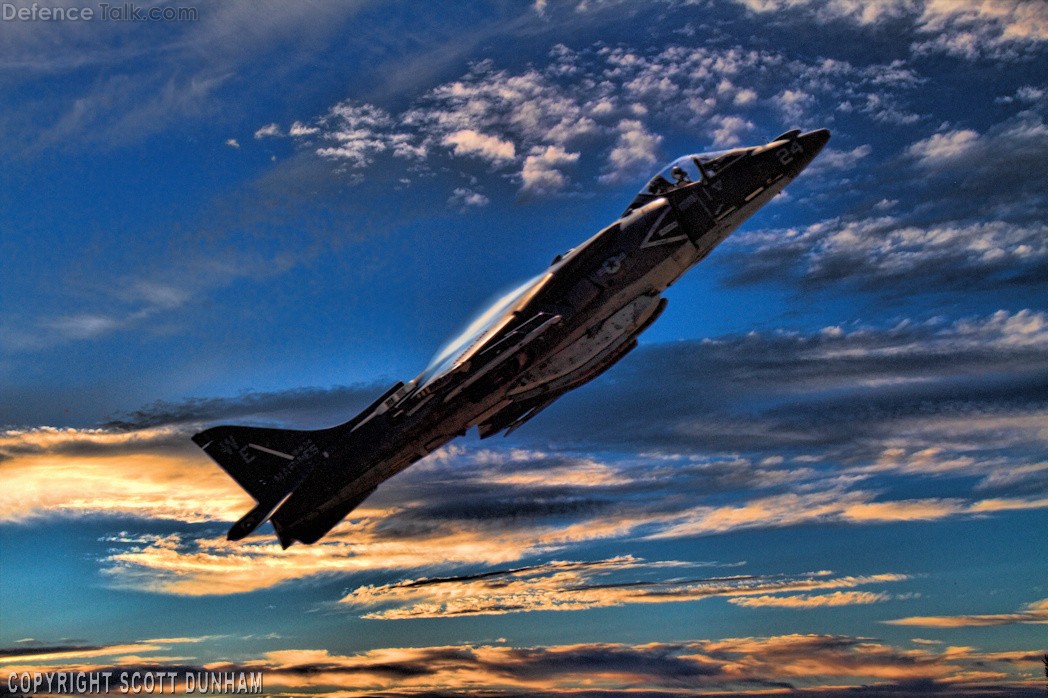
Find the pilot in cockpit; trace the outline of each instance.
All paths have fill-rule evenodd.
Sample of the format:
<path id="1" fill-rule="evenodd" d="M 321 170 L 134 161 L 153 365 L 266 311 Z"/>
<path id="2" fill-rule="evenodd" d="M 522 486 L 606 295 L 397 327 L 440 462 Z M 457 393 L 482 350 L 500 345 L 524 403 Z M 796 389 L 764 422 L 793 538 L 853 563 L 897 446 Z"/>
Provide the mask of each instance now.
<path id="1" fill-rule="evenodd" d="M 652 194 L 658 195 L 666 192 L 674 188 L 675 185 L 671 184 L 670 182 L 660 175 L 656 175 L 650 182 L 648 186 L 648 191 Z"/>
<path id="2" fill-rule="evenodd" d="M 686 171 L 681 166 L 674 166 L 671 171 L 671 174 L 676 182 L 676 187 L 687 183 L 691 181 Z"/>

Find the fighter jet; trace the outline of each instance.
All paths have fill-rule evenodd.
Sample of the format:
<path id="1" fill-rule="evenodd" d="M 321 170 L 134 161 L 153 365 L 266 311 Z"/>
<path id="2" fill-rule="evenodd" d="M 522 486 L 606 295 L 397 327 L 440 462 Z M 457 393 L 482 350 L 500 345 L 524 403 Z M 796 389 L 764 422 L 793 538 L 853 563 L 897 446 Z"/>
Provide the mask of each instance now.
<path id="1" fill-rule="evenodd" d="M 502 297 L 436 355 L 431 364 L 416 378 L 393 386 L 359 414 L 343 424 L 313 431 L 220 425 L 196 434 L 192 439 L 259 503 L 228 532 L 229 540 L 240 540 L 270 520 L 283 547 L 317 542 L 388 479 L 475 426 L 481 438 L 514 431 L 563 395 L 599 376 L 637 347 L 637 337 L 659 317 L 668 303 L 661 293 L 792 181 L 822 149 L 831 135 L 824 129 L 803 133 L 795 128 L 762 145 L 681 157 L 656 174 L 625 208 L 620 218 L 575 248 L 554 258 L 549 268 Z"/>

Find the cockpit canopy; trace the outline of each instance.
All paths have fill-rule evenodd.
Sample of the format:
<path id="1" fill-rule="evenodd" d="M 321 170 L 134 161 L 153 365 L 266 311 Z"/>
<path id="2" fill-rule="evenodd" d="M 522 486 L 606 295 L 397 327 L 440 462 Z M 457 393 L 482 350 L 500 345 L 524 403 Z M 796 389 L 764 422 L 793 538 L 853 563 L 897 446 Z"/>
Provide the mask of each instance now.
<path id="1" fill-rule="evenodd" d="M 648 181 L 644 188 L 633 199 L 623 215 L 643 205 L 676 188 L 716 177 L 744 156 L 750 148 L 735 149 L 688 155 L 676 159 Z"/>

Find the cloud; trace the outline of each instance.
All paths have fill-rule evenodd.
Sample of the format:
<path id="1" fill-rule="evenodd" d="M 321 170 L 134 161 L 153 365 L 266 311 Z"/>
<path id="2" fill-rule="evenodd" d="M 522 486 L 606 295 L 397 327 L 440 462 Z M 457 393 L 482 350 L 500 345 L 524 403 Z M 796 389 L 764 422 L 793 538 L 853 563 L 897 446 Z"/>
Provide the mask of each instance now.
<path id="1" fill-rule="evenodd" d="M 116 657 L 122 659 L 129 655 L 134 656 L 145 653 L 152 653 L 170 649 L 171 645 L 200 643 L 210 639 L 205 637 L 196 637 L 158 638 L 123 644 L 93 645 L 79 643 L 75 644 L 53 645 L 35 643 L 13 647 L 0 648 L 0 664 L 35 664 L 56 662 L 69 665 L 79 660 Z M 159 662 L 164 658 L 157 658 Z"/>
<path id="2" fill-rule="evenodd" d="M 874 3 L 863 3 L 850 0 L 735 0 L 749 11 L 762 14 L 778 13 L 788 17 L 796 13 L 804 20 L 813 20 L 823 23 L 843 21 L 867 28 L 899 32 L 902 27 L 914 36 L 913 49 L 915 53 L 943 53 L 971 60 L 986 57 L 1002 60 L 1018 60 L 1048 39 L 1048 10 L 1037 0 L 885 0 Z"/>
<path id="3" fill-rule="evenodd" d="M 968 128 L 943 128 L 936 133 L 916 141 L 905 152 L 917 171 L 938 194 L 935 200 L 924 207 L 951 217 L 991 218 L 1028 224 L 1043 222 L 1041 212 L 1047 200 L 1039 165 L 1048 155 L 1048 130 L 1043 109 L 1027 109 L 1013 115 L 981 132 Z"/>
<path id="4" fill-rule="evenodd" d="M 713 132 L 714 144 L 719 147 L 731 147 L 738 146 L 742 141 L 743 137 L 755 129 L 755 125 L 747 119 L 737 116 L 715 116 L 712 120 L 717 126 Z"/>
<path id="5" fill-rule="evenodd" d="M 829 99 L 843 111 L 868 115 L 871 119 L 908 122 L 917 118 L 904 107 L 904 96 L 923 81 L 903 64 L 856 66 L 841 60 L 797 61 L 773 52 L 671 45 L 653 51 L 596 44 L 576 51 L 558 43 L 550 50 L 545 64 L 512 71 L 487 60 L 475 63 L 464 75 L 428 90 L 395 115 L 372 104 L 347 99 L 307 126 L 297 121 L 288 130 L 303 146 L 356 172 L 372 166 L 384 154 L 411 159 L 411 178 L 447 167 L 475 176 L 473 160 L 480 160 L 494 170 L 507 172 L 526 195 L 548 195 L 569 188 L 573 177 L 614 185 L 632 178 L 644 178 L 659 160 L 663 131 L 676 132 L 684 126 L 708 137 L 715 145 L 736 145 L 757 130 L 756 124 L 740 110 L 752 110 L 765 101 L 790 105 L 790 117 L 801 121 L 825 110 L 820 105 Z"/>
<path id="6" fill-rule="evenodd" d="M 449 205 L 464 209 L 470 207 L 482 207 L 487 206 L 490 202 L 489 198 L 483 194 L 469 189 L 460 187 L 455 189 L 448 201 Z"/>
<path id="7" fill-rule="evenodd" d="M 923 20 L 928 31 L 941 30 L 948 22 L 960 20 L 966 22 L 987 22 L 998 25 L 1003 39 L 1031 39 L 1039 41 L 1048 40 L 1048 13 L 1042 4 L 1028 0 L 992 0 L 988 3 L 975 0 L 947 1 L 943 0 L 930 0 L 924 4 Z"/>
<path id="8" fill-rule="evenodd" d="M 933 521 L 952 517 L 1006 511 L 1048 508 L 1048 497 L 981 500 L 973 501 L 934 498 L 884 501 L 871 501 L 875 493 L 867 491 L 826 490 L 812 493 L 791 493 L 749 500 L 741 505 L 694 507 L 678 515 L 676 522 L 649 536 L 655 539 L 702 535 L 759 527 L 781 527 L 816 522 L 841 522 L 857 524 L 895 522 Z"/>
<path id="9" fill-rule="evenodd" d="M 889 600 L 892 596 L 883 592 L 844 592 L 838 591 L 828 594 L 790 595 L 776 596 L 763 596 L 730 598 L 729 602 L 739 606 L 748 607 L 766 607 L 800 609 L 870 604 Z"/>
<path id="10" fill-rule="evenodd" d="M 1012 613 L 969 615 L 943 616 L 915 616 L 892 620 L 883 622 L 893 625 L 940 628 L 953 628 L 999 626 L 1017 624 L 1048 624 L 1048 599 L 1042 599 L 1028 604 L 1020 611 Z"/>
<path id="11" fill-rule="evenodd" d="M 920 20 L 920 30 L 933 38 L 914 44 L 915 52 L 941 52 L 957 57 L 972 60 L 985 57 L 1000 60 L 1021 59 L 1031 47 L 1035 47 L 1048 39 L 1048 13 L 1043 4 L 1032 0 L 926 0 Z"/>
<path id="12" fill-rule="evenodd" d="M 322 157 L 346 163 L 353 168 L 360 169 L 370 165 L 378 154 L 391 150 L 397 155 L 405 154 L 404 148 L 396 148 L 396 144 L 404 142 L 405 135 L 394 129 L 394 121 L 388 112 L 370 104 L 357 104 L 347 101 L 335 105 L 318 123 L 326 127 L 319 136 L 326 141 L 334 141 L 336 145 L 316 148 L 316 153 Z M 313 137 L 309 129 L 299 129 L 303 137 Z"/>
<path id="13" fill-rule="evenodd" d="M 561 147 L 552 144 L 543 149 L 536 147 L 526 158 L 521 172 L 522 186 L 522 191 L 543 194 L 561 190 L 567 185 L 568 179 L 560 169 L 573 165 L 579 160 L 579 153 L 568 152 Z"/>
<path id="14" fill-rule="evenodd" d="M 162 22 L 97 21 L 102 14 L 98 3 L 88 3 L 95 11 L 96 22 L 51 22 L 44 32 L 36 22 L 7 22 L 0 58 L 15 95 L 27 84 L 49 84 L 46 95 L 20 98 L 16 109 L 4 117 L 4 132 L 14 136 L 5 140 L 4 150 L 33 155 L 46 150 L 102 150 L 139 143 L 155 133 L 231 122 L 230 114 L 241 111 L 223 108 L 233 100 L 241 107 L 253 97 L 252 88 L 270 90 L 275 74 L 288 75 L 309 64 L 318 48 L 326 46 L 365 3 L 352 2 L 333 7 L 287 7 L 267 0 L 261 3 L 234 1 L 221 6 L 196 8 L 194 21 Z M 255 71 L 267 77 L 254 81 Z M 229 92 L 230 85 L 241 81 L 237 88 Z"/>
<path id="15" fill-rule="evenodd" d="M 471 129 L 463 129 L 449 134 L 443 139 L 443 144 L 447 146 L 453 146 L 453 150 L 456 155 L 473 155 L 497 163 L 501 161 L 511 161 L 516 158 L 515 145 L 511 142 L 502 140 L 495 136 L 483 134 Z"/>
<path id="16" fill-rule="evenodd" d="M 787 89 L 780 93 L 775 99 L 776 105 L 786 118 L 791 122 L 795 123 L 800 121 L 815 102 L 814 96 L 801 90 L 791 89 Z M 736 143 L 724 143 L 727 145 L 733 145 Z"/>
<path id="17" fill-rule="evenodd" d="M 230 138 L 225 141 L 225 145 L 231 148 L 235 149 L 239 149 L 240 145 L 236 139 Z"/>
<path id="18" fill-rule="evenodd" d="M 849 150 L 841 150 L 833 148 L 823 148 L 818 157 L 807 169 L 808 174 L 832 171 L 836 172 L 849 170 L 853 168 L 862 160 L 868 157 L 872 152 L 872 146 L 865 144 Z"/>
<path id="19" fill-rule="evenodd" d="M 969 129 L 964 129 L 935 134 L 928 138 L 917 142 L 911 145 L 908 150 L 909 154 L 919 159 L 923 165 L 932 167 L 942 163 L 948 163 L 970 154 L 975 147 L 979 137 L 978 133 Z"/>
<path id="20" fill-rule="evenodd" d="M 270 137 L 278 137 L 283 135 L 280 126 L 274 122 L 261 127 L 255 131 L 254 136 L 255 139 L 262 139 Z"/>
<path id="21" fill-rule="evenodd" d="M 409 520 L 397 521 L 397 511 L 377 509 L 367 503 L 327 537 L 314 546 L 295 546 L 285 551 L 268 535 L 232 544 L 223 537 L 170 535 L 145 537 L 105 556 L 103 570 L 115 586 L 186 596 L 245 593 L 322 575 L 344 575 L 372 570 L 399 570 L 462 564 L 496 564 L 516 561 L 524 556 L 557 549 L 558 545 L 534 539 L 536 530 L 449 522 L 438 525 L 421 526 Z"/>
<path id="22" fill-rule="evenodd" d="M 288 129 L 288 135 L 292 137 L 299 138 L 311 136 L 316 134 L 321 130 L 317 127 L 308 126 L 299 121 L 294 121 Z"/>
<path id="23" fill-rule="evenodd" d="M 186 431 L 208 422 L 246 419 L 261 424 L 279 424 L 283 426 L 307 426 L 322 422 L 344 421 L 347 415 L 364 408 L 385 391 L 386 384 L 359 384 L 350 386 L 337 386 L 329 388 L 301 388 L 271 392 L 246 392 L 235 397 L 190 398 L 179 402 L 157 401 L 127 413 L 117 415 L 100 425 L 101 429 L 116 432 L 134 432 L 155 427 L 184 427 Z"/>
<path id="24" fill-rule="evenodd" d="M 186 436 L 169 428 L 148 429 L 130 433 L 89 430 L 39 428 L 25 431 L 8 431 L 0 434 L 0 473 L 7 484 L 0 496 L 0 522 L 23 522 L 46 516 L 103 516 L 177 520 L 185 522 L 234 521 L 250 506 L 251 500 L 220 470 L 203 458 L 163 453 L 170 443 L 179 441 Z"/>
<path id="25" fill-rule="evenodd" d="M 618 139 L 608 158 L 607 172 L 600 179 L 605 182 L 618 182 L 630 176 L 634 176 L 643 169 L 649 168 L 657 162 L 656 150 L 662 140 L 661 136 L 648 132 L 640 120 L 622 120 L 618 126 Z"/>
<path id="26" fill-rule="evenodd" d="M 1046 94 L 1045 89 L 1031 85 L 1023 85 L 1017 89 L 1014 94 L 996 98 L 994 103 L 1005 104 L 1021 103 L 1033 105 L 1039 104 Z"/>
<path id="27" fill-rule="evenodd" d="M 136 319 L 134 315 L 108 315 L 96 313 L 79 313 L 74 315 L 63 315 L 47 318 L 39 318 L 34 326 L 25 327 L 14 323 L 0 329 L 0 347 L 9 352 L 26 352 L 68 342 L 89 340 L 101 337 L 126 327 Z"/>
<path id="28" fill-rule="evenodd" d="M 133 144 L 184 121 L 194 121 L 214 114 L 221 90 L 232 75 L 228 72 L 220 72 L 212 66 L 202 68 L 194 75 L 172 74 L 165 69 L 107 72 L 77 89 L 78 94 L 56 105 L 43 101 L 26 104 L 20 114 L 6 118 L 8 128 L 14 132 L 25 131 L 25 135 L 5 147 L 23 155 L 34 155 L 51 150 L 106 149 L 115 145 Z M 78 24 L 96 26 L 118 24 L 98 21 Z M 44 122 L 30 125 L 23 121 L 34 116 Z"/>
<path id="29" fill-rule="evenodd" d="M 0 441 L 0 474 L 10 486 L 0 493 L 0 518 L 26 522 L 49 516 L 92 516 L 185 522 L 198 528 L 115 543 L 103 561 L 113 584 L 186 595 L 247 592 L 317 575 L 469 565 L 505 565 L 602 540 L 662 539 L 814 523 L 853 525 L 989 516 L 1048 507 L 1048 464 L 1043 463 L 1046 386 L 1038 388 L 1048 339 L 1048 319 L 1034 311 L 1002 312 L 959 320 L 904 321 L 884 327 L 853 324 L 810 333 L 784 331 L 644 347 L 616 370 L 615 381 L 601 381 L 571 397 L 568 411 L 528 425 L 513 449 L 466 442 L 443 448 L 385 485 L 320 544 L 281 551 L 266 531 L 238 545 L 217 537 L 211 523 L 234 521 L 251 502 L 225 474 L 192 446 L 186 436 L 206 421 L 221 419 L 296 426 L 327 422 L 369 402 L 381 388 L 294 391 L 153 405 L 99 430 L 29 429 L 6 431 Z M 941 478 L 959 486 L 947 497 L 915 497 L 907 483 L 913 478 Z M 606 422 L 606 404 L 623 405 L 614 424 Z M 543 449 L 522 447 L 537 439 Z"/>
<path id="30" fill-rule="evenodd" d="M 186 313 L 208 293 L 237 284 L 268 280 L 315 258 L 324 244 L 322 226 L 309 241 L 284 239 L 284 217 L 293 218 L 296 226 L 303 226 L 303 219 L 315 215 L 284 199 L 288 192 L 267 191 L 260 183 L 256 192 L 241 195 L 237 205 L 225 201 L 207 209 L 204 222 L 189 221 L 188 230 L 164 231 L 165 243 L 180 251 L 176 256 L 149 254 L 143 266 L 128 272 L 123 265 L 104 264 L 92 277 L 59 282 L 20 305 L 0 309 L 0 350 L 10 355 L 34 353 L 76 342 L 98 341 L 133 331 L 145 336 L 168 335 L 182 328 Z M 130 254 L 138 242 L 126 239 L 117 246 Z M 104 246 L 99 253 L 107 260 L 116 252 Z M 206 254 L 200 247 L 201 239 L 209 239 Z M 34 307 L 42 299 L 43 311 Z M 267 202 L 265 206 L 258 205 L 261 198 Z"/>
<path id="31" fill-rule="evenodd" d="M 994 172 L 1006 172 L 1011 168 L 1023 168 L 1026 164 L 1042 158 L 1048 151 L 1048 126 L 1044 122 L 1043 116 L 1033 111 L 1021 111 L 1016 115 L 991 127 L 981 134 L 971 129 L 954 129 L 936 133 L 909 146 L 907 153 L 916 160 L 921 167 L 934 172 L 943 171 L 951 173 L 966 171 L 969 177 L 983 177 Z M 1045 176 L 1031 170 L 1025 175 L 1037 182 L 1045 182 Z"/>
<path id="32" fill-rule="evenodd" d="M 947 693 L 951 695 L 1025 695 L 1031 687 L 1022 673 L 1039 662 L 1039 654 L 1033 651 L 987 652 L 970 647 L 896 647 L 874 638 L 823 634 L 793 634 L 764 637 L 746 637 L 637 644 L 606 642 L 525 646 L 498 644 L 467 644 L 409 647 L 384 647 L 348 654 L 304 647 L 272 650 L 259 656 L 247 655 L 239 664 L 226 661 L 175 663 L 178 658 L 141 659 L 134 664 L 76 664 L 76 670 L 117 672 L 152 666 L 180 672 L 263 672 L 267 689 L 287 693 L 305 693 L 333 698 L 362 692 L 395 695 L 462 693 L 505 696 L 525 694 L 542 695 L 660 696 L 707 695 L 712 692 L 740 695 L 775 693 L 785 695 L 847 695 L 857 690 L 889 694 Z M 13 671 L 42 671 L 49 667 L 38 663 L 8 667 Z"/>
<path id="33" fill-rule="evenodd" d="M 390 584 L 358 587 L 342 598 L 341 603 L 353 608 L 368 611 L 363 617 L 373 619 L 431 618 L 467 615 L 492 615 L 536 611 L 574 611 L 634 604 L 656 604 L 692 601 L 713 597 L 728 597 L 731 602 L 746 606 L 767 604 L 741 602 L 740 597 L 773 598 L 754 595 L 802 589 L 828 589 L 907 580 L 907 575 L 885 574 L 862 577 L 833 577 L 827 572 L 798 575 L 759 576 L 746 575 L 693 579 L 679 577 L 681 570 L 697 566 L 686 562 L 646 562 L 630 556 L 591 562 L 561 561 L 516 569 L 487 571 L 460 577 L 410 579 Z M 856 598 L 851 601 L 831 602 L 823 605 L 869 602 Z M 621 573 L 627 572 L 644 577 L 621 578 Z M 673 577 L 665 578 L 665 572 L 673 573 Z"/>
<path id="34" fill-rule="evenodd" d="M 738 235 L 726 245 L 729 286 L 778 280 L 823 288 L 828 285 L 888 295 L 939 292 L 945 289 L 963 290 L 990 289 L 1011 285 L 1042 285 L 1048 278 L 1048 229 L 1043 222 L 966 221 L 915 225 L 894 216 L 880 216 L 865 218 L 835 218 L 797 229 L 752 231 Z"/>
<path id="35" fill-rule="evenodd" d="M 1048 175 L 1036 165 L 1048 157 L 1048 129 L 1043 112 L 1025 109 L 980 133 L 970 128 L 945 129 L 910 145 L 906 152 L 924 177 L 933 176 L 932 184 L 943 189 L 941 205 L 954 209 L 954 215 L 969 213 L 985 215 L 988 209 L 994 212 L 994 217 L 1020 221 L 1040 221 L 1039 211 L 1045 202 L 1044 192 L 1048 187 Z M 978 201 L 978 206 L 973 206 L 971 199 Z"/>
<path id="36" fill-rule="evenodd" d="M 856 325 L 826 328 L 815 333 L 767 332 L 641 348 L 615 370 L 615 382 L 598 383 L 571 396 L 572 410 L 522 429 L 523 436 L 540 429 L 544 439 L 555 434 L 569 443 L 622 444 L 627 438 L 634 447 L 672 453 L 753 453 L 760 458 L 808 451 L 867 461 L 881 455 L 887 443 L 906 448 L 948 445 L 944 452 L 976 453 L 1026 445 L 1035 453 L 1044 436 L 1034 425 L 1043 408 L 1038 372 L 1044 369 L 1045 316 L 1029 310 L 997 313 L 950 322 L 940 318 L 918 323 L 906 321 L 882 327 Z M 597 416 L 605 404 L 630 405 L 613 427 Z M 659 385 L 659 396 L 652 395 L 651 385 Z"/>
<path id="37" fill-rule="evenodd" d="M 266 533 L 238 544 L 204 534 L 133 537 L 115 545 L 102 562 L 114 585 L 189 596 L 248 592 L 314 576 L 382 570 L 504 564 L 604 539 L 661 538 L 716 534 L 755 528 L 792 526 L 809 522 L 863 524 L 897 521 L 922 521 L 1048 507 L 1048 499 L 995 498 L 982 500 L 930 499 L 876 501 L 877 492 L 845 489 L 747 498 L 745 504 L 713 506 L 694 504 L 694 497 L 673 497 L 658 490 L 615 505 L 614 514 L 589 508 L 545 509 L 543 489 L 502 488 L 487 490 L 464 479 L 451 483 L 430 473 L 416 473 L 417 481 L 389 485 L 383 495 L 400 506 L 386 507 L 383 499 L 367 502 L 319 544 L 282 550 Z M 791 579 L 652 580 L 587 589 L 589 572 L 613 567 L 647 569 L 683 563 L 651 563 L 650 568 L 628 559 L 590 567 L 588 563 L 564 563 L 415 584 L 416 580 L 373 589 L 360 589 L 356 597 L 400 602 L 409 608 L 375 611 L 382 617 L 413 617 L 430 613 L 485 614 L 532 610 L 572 610 L 613 605 L 699 599 L 707 596 L 824 588 L 831 589 L 904 579 L 897 575 L 874 575 L 867 578 Z M 477 508 L 458 510 L 441 507 L 437 491 L 470 498 Z M 505 508 L 487 516 L 483 509 L 507 498 L 521 498 L 531 503 L 522 513 Z M 688 479 L 679 476 L 662 486 L 690 490 Z"/>

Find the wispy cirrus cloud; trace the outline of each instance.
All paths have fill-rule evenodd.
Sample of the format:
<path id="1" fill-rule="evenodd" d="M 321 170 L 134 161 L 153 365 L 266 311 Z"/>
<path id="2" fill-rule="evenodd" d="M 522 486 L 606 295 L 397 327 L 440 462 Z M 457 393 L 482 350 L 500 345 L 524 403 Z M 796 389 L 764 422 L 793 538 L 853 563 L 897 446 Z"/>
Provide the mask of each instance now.
<path id="1" fill-rule="evenodd" d="M 98 78 L 71 81 L 72 88 L 55 81 L 53 94 L 20 101 L 21 108 L 4 117 L 5 131 L 18 135 L 3 146 L 20 154 L 51 150 L 76 150 L 87 146 L 100 149 L 139 142 L 148 136 L 203 118 L 220 119 L 230 84 L 253 65 L 272 62 L 272 48 L 328 41 L 335 29 L 360 12 L 365 3 L 355 2 L 333 7 L 284 7 L 272 2 L 256 3 L 232 2 L 220 7 L 195 7 L 193 21 L 153 23 L 100 21 L 54 22 L 44 27 L 35 22 L 8 22 L 0 52 L 0 69 L 11 84 L 71 75 L 94 75 Z M 86 3 L 96 18 L 104 15 L 100 3 Z M 297 52 L 280 51 L 282 68 L 289 69 L 289 56 Z"/>
<path id="2" fill-rule="evenodd" d="M 1008 613 L 984 614 L 967 614 L 948 616 L 913 616 L 883 622 L 893 625 L 910 626 L 934 628 L 956 628 L 997 626 L 1017 624 L 1048 624 L 1048 598 L 1026 604 L 1020 611 Z"/>
<path id="3" fill-rule="evenodd" d="M 30 301 L 0 311 L 0 351 L 10 355 L 34 353 L 71 343 L 105 339 L 124 333 L 155 333 L 164 322 L 177 322 L 186 308 L 215 290 L 246 281 L 273 278 L 317 255 L 318 246 L 297 244 L 294 250 L 277 244 L 277 250 L 248 249 L 233 240 L 246 229 L 256 242 L 273 232 L 274 220 L 271 210 L 266 221 L 235 213 L 238 222 L 220 221 L 224 213 L 212 210 L 213 219 L 206 224 L 215 228 L 206 233 L 199 228 L 178 241 L 186 248 L 178 259 L 165 259 L 151 269 L 142 268 L 133 273 L 123 273 L 122 269 L 106 267 L 99 274 L 99 278 L 82 282 L 90 291 L 79 288 L 79 296 L 61 303 L 61 310 L 35 311 Z M 199 240 L 193 233 L 223 238 L 225 243 L 202 254 L 192 251 Z"/>
<path id="4" fill-rule="evenodd" d="M 775 13 L 788 16 L 794 14 L 823 23 L 838 21 L 848 22 L 868 29 L 889 28 L 897 32 L 902 26 L 912 33 L 912 51 L 917 54 L 940 53 L 970 60 L 985 58 L 1000 60 L 1022 59 L 1048 38 L 1048 12 L 1038 0 L 889 0 L 873 3 L 857 3 L 850 0 L 735 0 L 749 11 L 760 14 Z"/>
<path id="5" fill-rule="evenodd" d="M 876 501 L 874 491 L 831 489 L 812 493 L 790 493 L 753 499 L 739 505 L 693 507 L 670 519 L 662 529 L 649 536 L 656 539 L 712 534 L 749 528 L 782 527 L 814 522 L 871 523 L 932 521 L 961 516 L 972 516 L 995 512 L 1048 508 L 1048 497 L 1030 498 L 1003 498 L 976 500 L 931 498 Z"/>
<path id="6" fill-rule="evenodd" d="M 198 637 L 179 637 L 155 638 L 120 644 L 96 645 L 82 643 L 50 644 L 36 641 L 22 642 L 16 646 L 0 647 L 0 664 L 11 665 L 81 664 L 88 660 L 96 660 L 100 658 L 114 658 L 119 662 L 124 662 L 129 658 L 137 659 L 146 654 L 154 655 L 155 661 L 160 662 L 183 658 L 162 657 L 154 653 L 172 650 L 172 646 L 203 643 L 211 639 L 208 635 Z"/>
<path id="7" fill-rule="evenodd" d="M 555 531 L 547 527 L 544 540 L 535 540 L 535 529 L 454 522 L 433 522 L 422 528 L 417 521 L 397 522 L 398 509 L 384 510 L 366 504 L 318 544 L 281 549 L 275 540 L 260 537 L 233 544 L 221 536 L 188 536 L 179 534 L 123 537 L 114 540 L 114 549 L 102 559 L 104 572 L 115 586 L 186 596 L 246 593 L 290 582 L 327 575 L 343 575 L 376 570 L 404 570 L 422 568 L 438 568 L 459 564 L 503 564 L 563 547 L 567 541 L 557 539 Z"/>
<path id="8" fill-rule="evenodd" d="M 761 599 L 796 599 L 801 597 L 770 597 L 765 594 L 800 590 L 841 588 L 904 581 L 910 577 L 899 574 L 839 577 L 825 571 L 800 575 L 741 575 L 700 578 L 680 577 L 682 573 L 696 567 L 718 567 L 717 563 L 690 563 L 679 561 L 648 562 L 629 556 L 592 562 L 561 561 L 514 569 L 486 571 L 459 577 L 409 579 L 390 584 L 359 586 L 340 600 L 349 607 L 365 611 L 364 618 L 381 619 L 431 618 L 467 615 L 492 615 L 536 611 L 574 611 L 634 604 L 656 604 L 692 601 L 713 597 L 728 597 L 731 602 L 747 606 L 772 605 L 739 601 L 743 597 Z"/>
<path id="9" fill-rule="evenodd" d="M 802 609 L 830 607 L 853 605 L 862 605 L 886 601 L 892 598 L 890 594 L 883 592 L 853 591 L 838 591 L 827 594 L 812 594 L 741 597 L 727 599 L 729 602 L 742 607 L 764 607 Z"/>
<path id="10" fill-rule="evenodd" d="M 741 530 L 793 526 L 812 522 L 860 525 L 875 523 L 929 521 L 1048 507 L 1048 498 L 964 500 L 929 499 L 876 501 L 876 491 L 837 490 L 752 498 L 738 505 L 699 506 L 678 497 L 667 504 L 662 497 L 615 505 L 615 516 L 584 506 L 551 507 L 542 500 L 528 502 L 525 517 L 514 503 L 497 512 L 482 513 L 493 504 L 477 501 L 483 519 L 470 510 L 448 510 L 430 501 L 402 502 L 398 508 L 381 509 L 381 502 L 367 503 L 317 545 L 293 547 L 285 551 L 266 536 L 235 543 L 208 534 L 119 537 L 101 562 L 113 585 L 187 596 L 248 592 L 321 575 L 343 575 L 376 570 L 446 569 L 462 566 L 505 564 L 602 540 L 664 539 L 719 534 Z M 567 609 L 744 594 L 747 582 L 654 584 L 648 589 L 629 583 L 619 591 L 561 590 L 584 583 L 569 562 L 567 569 L 531 570 L 506 575 L 516 595 L 502 596 L 507 587 L 486 590 L 488 582 L 465 579 L 441 584 L 391 586 L 381 592 L 418 602 L 413 612 L 393 611 L 388 617 L 404 617 L 436 610 L 446 591 L 473 593 L 454 600 L 450 612 L 465 614 L 503 613 L 516 604 L 518 610 Z M 839 579 L 825 585 L 804 581 L 779 587 L 774 580 L 759 582 L 756 591 L 846 587 L 856 585 Z M 505 494 L 517 499 L 520 491 L 490 494 L 498 502 Z M 395 499 L 405 494 L 390 488 L 388 497 Z M 871 583 L 902 578 L 869 578 Z"/>

